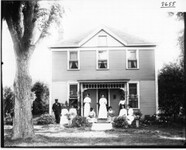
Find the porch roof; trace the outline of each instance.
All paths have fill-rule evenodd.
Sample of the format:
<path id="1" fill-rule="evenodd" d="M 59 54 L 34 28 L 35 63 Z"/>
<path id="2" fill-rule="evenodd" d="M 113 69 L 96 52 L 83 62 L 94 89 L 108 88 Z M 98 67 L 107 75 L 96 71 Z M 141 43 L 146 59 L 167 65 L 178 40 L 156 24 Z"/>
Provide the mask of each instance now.
<path id="1" fill-rule="evenodd" d="M 131 79 L 95 79 L 91 80 L 76 80 L 80 83 L 122 83 L 127 82 Z"/>

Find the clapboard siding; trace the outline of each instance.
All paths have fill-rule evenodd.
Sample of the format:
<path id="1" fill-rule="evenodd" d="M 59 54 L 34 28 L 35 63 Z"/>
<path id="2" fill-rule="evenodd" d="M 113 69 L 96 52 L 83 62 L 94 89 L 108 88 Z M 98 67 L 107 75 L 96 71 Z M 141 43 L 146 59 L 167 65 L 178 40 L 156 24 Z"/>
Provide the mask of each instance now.
<path id="1" fill-rule="evenodd" d="M 141 81 L 140 84 L 140 108 L 142 112 L 142 114 L 149 114 L 153 115 L 156 111 L 156 102 L 155 87 L 155 81 Z"/>
<path id="2" fill-rule="evenodd" d="M 96 50 L 94 50 L 80 51 L 80 70 L 77 71 L 67 70 L 67 52 L 65 51 L 58 52 L 54 51 L 52 53 L 52 80 L 55 81 L 82 80 L 85 79 L 87 80 L 90 79 L 121 79 L 142 80 L 155 80 L 155 69 L 154 50 L 139 50 L 139 69 L 135 70 L 132 70 L 126 69 L 126 51 L 124 50 L 110 50 L 109 53 L 109 69 L 107 70 L 96 70 Z"/>

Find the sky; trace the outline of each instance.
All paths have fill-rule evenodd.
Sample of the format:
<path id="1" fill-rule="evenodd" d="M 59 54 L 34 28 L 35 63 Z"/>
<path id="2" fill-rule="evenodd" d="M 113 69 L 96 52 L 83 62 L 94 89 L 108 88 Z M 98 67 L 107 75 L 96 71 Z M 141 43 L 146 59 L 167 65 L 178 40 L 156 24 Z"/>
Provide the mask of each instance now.
<path id="1" fill-rule="evenodd" d="M 90 29 L 98 27 L 101 25 L 110 26 L 127 32 L 157 44 L 156 53 L 156 64 L 159 70 L 162 68 L 163 64 L 168 63 L 174 61 L 178 58 L 180 52 L 179 47 L 177 44 L 177 40 L 178 36 L 183 29 L 183 21 L 176 21 L 175 17 L 170 17 L 166 11 L 157 11 L 157 9 L 145 8 L 144 10 L 141 6 L 145 3 L 139 3 L 134 6 L 133 0 L 129 1 L 123 0 L 118 0 L 117 2 L 113 0 L 100 0 L 102 1 L 94 0 L 64 0 L 63 2 L 65 10 L 65 14 L 63 18 L 63 26 L 64 34 L 58 36 L 64 39 L 64 40 L 77 35 Z M 30 73 L 34 82 L 41 81 L 49 84 L 51 81 L 51 51 L 47 47 L 48 40 L 39 45 L 36 49 L 32 57 L 30 69 Z M 15 73 L 15 58 L 14 54 L 13 45 L 8 29 L 5 22 L 3 22 L 2 39 L 2 58 L 4 63 L 3 66 L 3 86 L 12 86 L 13 84 Z M 49 41 L 51 42 L 55 42 L 52 37 Z"/>

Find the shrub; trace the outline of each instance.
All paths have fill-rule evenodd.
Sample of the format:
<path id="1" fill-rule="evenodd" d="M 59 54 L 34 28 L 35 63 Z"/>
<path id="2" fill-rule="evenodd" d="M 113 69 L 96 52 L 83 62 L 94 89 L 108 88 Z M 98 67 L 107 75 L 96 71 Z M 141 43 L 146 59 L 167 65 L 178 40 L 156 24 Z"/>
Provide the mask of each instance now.
<path id="1" fill-rule="evenodd" d="M 136 110 L 138 111 L 134 112 L 135 120 L 140 120 L 142 115 L 142 114 L 140 110 Z"/>
<path id="2" fill-rule="evenodd" d="M 126 117 L 122 116 L 123 117 L 116 117 L 113 122 L 113 126 L 117 128 L 126 128 L 128 125 Z"/>
<path id="3" fill-rule="evenodd" d="M 73 117 L 72 124 L 71 126 L 74 127 L 88 127 L 89 125 L 88 120 L 85 118 L 87 117 L 77 116 L 74 118 Z"/>
<path id="4" fill-rule="evenodd" d="M 13 117 L 12 119 L 11 115 L 7 115 L 4 119 L 4 124 L 7 125 L 13 125 Z"/>
<path id="5" fill-rule="evenodd" d="M 55 118 L 51 115 L 47 114 L 43 114 L 43 116 L 42 114 L 40 118 L 38 118 L 37 123 L 37 125 L 41 125 L 54 124 L 55 122 Z"/>

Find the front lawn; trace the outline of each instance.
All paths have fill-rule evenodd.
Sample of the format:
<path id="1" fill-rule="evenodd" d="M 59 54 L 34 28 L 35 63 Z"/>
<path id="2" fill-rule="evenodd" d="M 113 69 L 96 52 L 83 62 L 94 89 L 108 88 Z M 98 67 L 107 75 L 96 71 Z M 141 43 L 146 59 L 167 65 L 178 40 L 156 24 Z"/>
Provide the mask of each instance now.
<path id="1" fill-rule="evenodd" d="M 163 146 L 167 147 L 172 146 L 183 146 L 185 142 L 185 132 L 184 134 L 185 129 L 182 127 L 170 127 L 150 126 L 137 128 L 119 129 L 115 129 L 107 131 L 91 131 L 90 127 L 82 128 L 65 128 L 54 124 L 49 125 L 34 125 L 35 132 L 35 136 L 33 139 L 19 140 L 11 140 L 11 134 L 12 126 L 5 126 L 4 146 L 7 147 L 79 147 L 84 146 L 89 147 L 102 147 L 100 146 L 109 147 L 116 147 L 120 146 L 124 147 L 143 146 L 141 147 L 148 146 L 158 146 L 163 147 Z"/>

